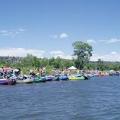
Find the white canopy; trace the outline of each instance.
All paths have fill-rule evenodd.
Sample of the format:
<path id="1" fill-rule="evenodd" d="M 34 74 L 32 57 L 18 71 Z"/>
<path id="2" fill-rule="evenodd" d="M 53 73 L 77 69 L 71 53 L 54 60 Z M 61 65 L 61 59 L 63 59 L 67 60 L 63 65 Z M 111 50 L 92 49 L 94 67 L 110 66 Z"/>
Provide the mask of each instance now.
<path id="1" fill-rule="evenodd" d="M 76 70 L 77 68 L 73 66 L 72 66 L 67 69 L 71 70 Z"/>
<path id="2" fill-rule="evenodd" d="M 15 69 L 12 71 L 17 72 L 19 71 L 19 69 Z"/>

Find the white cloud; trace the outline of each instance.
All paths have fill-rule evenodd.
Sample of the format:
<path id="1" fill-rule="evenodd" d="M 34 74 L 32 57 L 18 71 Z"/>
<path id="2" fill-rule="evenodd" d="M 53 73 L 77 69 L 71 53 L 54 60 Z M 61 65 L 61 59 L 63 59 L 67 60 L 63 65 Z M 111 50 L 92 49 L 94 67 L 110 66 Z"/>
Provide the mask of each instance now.
<path id="1" fill-rule="evenodd" d="M 61 33 L 59 34 L 55 34 L 50 36 L 51 38 L 56 39 L 64 39 L 69 37 L 70 36 L 66 33 Z"/>
<path id="2" fill-rule="evenodd" d="M 120 39 L 114 38 L 111 39 L 106 42 L 111 43 L 116 43 L 120 42 Z"/>
<path id="3" fill-rule="evenodd" d="M 91 43 L 95 43 L 97 42 L 93 39 L 89 39 L 88 38 L 87 43 L 93 44 Z"/>
<path id="4" fill-rule="evenodd" d="M 110 53 L 114 55 L 118 54 L 116 51 L 113 51 Z"/>
<path id="5" fill-rule="evenodd" d="M 60 39 L 67 38 L 68 38 L 68 34 L 66 33 L 62 33 L 59 35 Z"/>
<path id="6" fill-rule="evenodd" d="M 3 34 L 9 32 L 6 30 L 0 30 L 0 34 Z"/>
<path id="7" fill-rule="evenodd" d="M 39 58 L 41 58 L 45 57 L 45 52 L 44 50 L 34 49 L 18 48 L 0 48 L 0 56 L 9 56 L 20 57 L 24 57 L 28 54 L 31 54 Z M 93 53 L 93 56 L 91 57 L 91 61 L 97 61 L 99 59 L 106 61 L 120 61 L 120 53 L 115 52 L 117 51 L 113 51 L 107 54 L 99 54 Z M 66 59 L 72 59 L 73 57 L 72 55 L 66 54 L 62 51 L 58 50 L 54 51 L 49 52 L 47 58 L 48 56 L 57 58 L 58 57 Z"/>
<path id="8" fill-rule="evenodd" d="M 112 53 L 104 54 L 105 55 L 93 54 L 92 58 L 91 56 L 91 61 L 97 61 L 99 59 L 106 61 L 120 61 L 120 53 L 118 53 L 114 51 L 110 52 Z"/>
<path id="9" fill-rule="evenodd" d="M 0 34 L 1 36 L 14 37 L 19 34 L 27 30 L 24 30 L 26 29 L 20 28 L 16 30 L 0 30 Z"/>
<path id="10" fill-rule="evenodd" d="M 59 51 L 51 51 L 50 54 L 53 55 L 59 55 L 64 54 L 64 52 L 57 50 Z"/>
<path id="11" fill-rule="evenodd" d="M 18 30 L 19 32 L 23 32 L 27 30 L 26 29 L 20 28 Z"/>
<path id="12" fill-rule="evenodd" d="M 99 59 L 106 61 L 120 61 L 120 53 L 115 52 L 117 51 L 113 51 L 107 54 L 98 54 L 94 52 L 93 53 L 93 54 L 90 60 L 93 61 L 97 61 Z M 58 57 L 66 59 L 71 59 L 74 57 L 72 55 L 68 55 L 66 54 L 62 51 L 58 50 L 59 51 L 51 51 L 50 53 L 51 57 L 57 58 Z"/>
<path id="13" fill-rule="evenodd" d="M 51 51 L 50 53 L 51 57 L 57 58 L 58 57 L 65 59 L 72 59 L 72 56 L 71 55 L 67 55 L 62 51 L 58 51 L 60 50 L 56 51 Z"/>
<path id="14" fill-rule="evenodd" d="M 0 51 L 0 56 L 12 56 L 19 57 L 17 56 L 21 57 L 25 57 L 27 54 L 31 54 L 40 58 L 45 57 L 43 56 L 45 52 L 45 51 L 42 50 L 32 49 L 18 48 L 1 48 Z"/>
<path id="15" fill-rule="evenodd" d="M 6 30 L 0 30 L 0 35 L 5 36 L 7 36 L 11 34 L 12 33 Z"/>
<path id="16" fill-rule="evenodd" d="M 116 43 L 120 43 L 120 39 L 116 38 L 112 38 L 110 39 L 106 39 L 100 40 L 90 39 L 86 40 L 87 43 L 92 44 L 99 43 L 97 44 L 101 43 L 110 44 Z"/>
<path id="17" fill-rule="evenodd" d="M 10 56 L 14 57 L 12 56 L 17 57 L 25 57 L 27 54 L 31 54 L 39 58 L 43 58 L 47 56 L 45 56 L 45 51 L 43 50 L 36 49 L 32 49 L 18 48 L 0 48 L 0 56 Z M 56 57 L 58 57 L 66 59 L 72 59 L 72 56 L 71 55 L 67 55 L 63 52 L 61 51 L 52 51 L 47 54 L 50 55 L 50 57 L 58 58 Z"/>
<path id="18" fill-rule="evenodd" d="M 107 54 L 101 54 L 103 55 L 99 54 L 96 54 L 94 51 L 93 54 L 90 60 L 93 61 L 98 61 L 96 60 L 100 59 L 104 61 L 120 61 L 120 53 L 115 52 L 117 51 L 113 51 Z M 58 57 L 66 59 L 71 59 L 74 57 L 72 55 L 68 55 L 66 54 L 62 51 L 58 50 L 59 51 L 51 51 L 50 53 L 51 57 L 57 58 Z"/>
<path id="19" fill-rule="evenodd" d="M 98 40 L 98 42 L 109 44 L 118 43 L 120 43 L 120 39 L 116 38 L 112 38 L 110 39 L 102 40 Z"/>

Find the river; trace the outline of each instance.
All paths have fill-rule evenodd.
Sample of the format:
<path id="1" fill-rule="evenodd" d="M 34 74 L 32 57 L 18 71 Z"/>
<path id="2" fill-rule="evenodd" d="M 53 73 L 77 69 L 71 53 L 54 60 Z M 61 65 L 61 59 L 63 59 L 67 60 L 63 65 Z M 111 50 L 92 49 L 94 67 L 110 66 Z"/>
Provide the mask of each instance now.
<path id="1" fill-rule="evenodd" d="M 20 84 L 13 86 L 0 86 L 0 120 L 120 120 L 120 77 L 114 76 L 116 77 L 101 77 L 97 78 L 97 77 L 92 78 L 89 80 L 73 81 L 49 82 L 45 83 L 29 84 Z"/>

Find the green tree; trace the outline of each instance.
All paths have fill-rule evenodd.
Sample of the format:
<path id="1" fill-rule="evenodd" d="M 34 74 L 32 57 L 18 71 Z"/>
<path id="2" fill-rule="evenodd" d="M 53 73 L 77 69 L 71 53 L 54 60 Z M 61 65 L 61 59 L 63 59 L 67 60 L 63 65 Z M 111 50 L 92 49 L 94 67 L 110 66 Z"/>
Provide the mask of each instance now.
<path id="1" fill-rule="evenodd" d="M 34 56 L 32 62 L 33 67 L 38 68 L 40 67 L 40 60 L 38 58 Z"/>
<path id="2" fill-rule="evenodd" d="M 56 68 L 60 68 L 62 66 L 61 62 L 61 58 L 59 57 L 58 56 L 55 60 L 54 67 Z"/>
<path id="3" fill-rule="evenodd" d="M 55 62 L 55 58 L 53 57 L 49 59 L 49 65 L 54 67 Z"/>
<path id="4" fill-rule="evenodd" d="M 92 46 L 87 43 L 81 41 L 77 41 L 73 43 L 74 51 L 74 56 L 76 56 L 76 59 L 74 59 L 75 64 L 78 69 L 83 69 L 86 63 L 88 63 L 90 58 L 92 55 Z"/>
<path id="5" fill-rule="evenodd" d="M 104 62 L 100 59 L 98 59 L 97 64 L 97 68 L 98 70 L 102 70 L 102 72 L 105 68 L 105 66 Z"/>
<path id="6" fill-rule="evenodd" d="M 45 67 L 49 65 L 49 60 L 46 58 L 42 58 L 40 61 L 40 67 Z"/>

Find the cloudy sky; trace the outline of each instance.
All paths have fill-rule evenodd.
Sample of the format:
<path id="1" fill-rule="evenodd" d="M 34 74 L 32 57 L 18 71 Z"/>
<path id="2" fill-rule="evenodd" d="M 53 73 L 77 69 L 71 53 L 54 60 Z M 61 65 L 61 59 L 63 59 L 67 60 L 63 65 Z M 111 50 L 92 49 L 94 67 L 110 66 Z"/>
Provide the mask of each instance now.
<path id="1" fill-rule="evenodd" d="M 59 56 L 63 58 L 70 59 L 72 54 L 73 54 L 73 50 L 72 43 L 78 40 L 82 41 L 87 42 L 93 46 L 93 56 L 90 60 L 96 60 L 99 58 L 109 61 L 120 61 L 120 4 L 120 0 L 0 0 L 0 56 L 24 56 L 28 53 L 35 55 L 39 57 L 49 57 L 53 56 L 55 57 Z"/>

